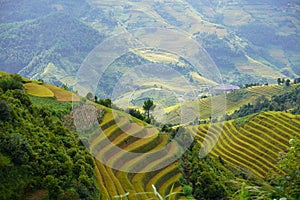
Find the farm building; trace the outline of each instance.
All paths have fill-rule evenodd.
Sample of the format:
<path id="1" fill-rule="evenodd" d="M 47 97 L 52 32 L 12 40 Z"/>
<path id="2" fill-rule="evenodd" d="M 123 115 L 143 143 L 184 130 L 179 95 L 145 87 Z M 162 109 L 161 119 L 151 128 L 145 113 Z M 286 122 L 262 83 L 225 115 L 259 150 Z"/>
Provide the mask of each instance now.
<path id="1" fill-rule="evenodd" d="M 220 85 L 219 85 L 213 88 L 214 91 L 218 93 L 219 92 L 231 92 L 236 90 L 240 90 L 241 88 L 238 86 L 233 85 L 229 84 L 222 84 Z"/>

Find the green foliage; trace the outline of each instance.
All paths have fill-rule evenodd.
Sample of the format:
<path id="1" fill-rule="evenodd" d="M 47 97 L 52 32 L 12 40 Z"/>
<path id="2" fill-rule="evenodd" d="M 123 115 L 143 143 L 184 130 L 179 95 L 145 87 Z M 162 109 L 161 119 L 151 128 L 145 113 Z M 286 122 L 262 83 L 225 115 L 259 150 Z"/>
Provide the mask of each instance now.
<path id="1" fill-rule="evenodd" d="M 1 76 L 0 79 L 0 87 L 4 92 L 8 90 L 21 89 L 23 89 L 22 78 L 21 78 L 17 75 L 8 75 L 6 76 Z"/>
<path id="2" fill-rule="evenodd" d="M 129 108 L 127 111 L 127 113 L 136 118 L 137 118 L 141 120 L 145 120 L 145 116 L 137 109 L 135 109 Z"/>
<path id="3" fill-rule="evenodd" d="M 249 193 L 250 192 L 246 189 L 246 185 L 244 181 L 242 184 L 241 191 L 239 195 L 239 199 L 242 200 L 248 200 L 250 196 Z"/>
<path id="4" fill-rule="evenodd" d="M 290 142 L 290 147 L 288 151 L 280 160 L 278 164 L 279 168 L 284 171 L 284 174 L 277 175 L 272 179 L 271 180 L 271 184 L 274 184 L 275 186 L 278 190 L 274 190 L 280 194 L 274 194 L 280 197 L 285 197 L 289 199 L 300 199 L 300 164 L 299 166 L 300 160 L 300 139 L 291 139 Z"/>
<path id="5" fill-rule="evenodd" d="M 232 49 L 229 44 L 223 39 L 218 38 L 218 36 L 214 34 L 205 37 L 203 41 L 203 46 L 207 51 L 217 65 L 220 69 L 222 71 L 234 71 L 235 69 L 234 59 L 242 60 L 246 59 L 240 47 L 236 46 Z"/>
<path id="6" fill-rule="evenodd" d="M 28 96 L 32 104 L 40 108 L 42 108 L 48 110 L 51 114 L 52 115 L 59 117 L 66 114 L 71 110 L 72 106 L 73 105 L 69 102 L 59 102 L 57 101 L 53 98 L 46 98 L 29 95 Z"/>
<path id="7" fill-rule="evenodd" d="M 0 120 L 4 121 L 8 121 L 10 118 L 10 111 L 11 113 L 10 109 L 7 104 L 4 100 L 0 100 Z"/>
<path id="8" fill-rule="evenodd" d="M 90 101 L 94 101 L 94 95 L 90 92 L 88 92 L 86 96 L 86 98 Z"/>
<path id="9" fill-rule="evenodd" d="M 287 79 L 285 83 L 285 84 L 287 87 L 290 86 L 290 81 L 291 83 L 290 79 Z"/>
<path id="10" fill-rule="evenodd" d="M 99 103 L 99 104 L 107 107 L 110 108 L 112 107 L 112 103 L 111 99 L 107 98 L 108 99 L 99 99 L 97 103 Z"/>
<path id="11" fill-rule="evenodd" d="M 11 166 L 11 159 L 9 157 L 5 156 L 1 153 L 0 154 L 0 167 L 1 171 L 10 166 Z"/>
<path id="12" fill-rule="evenodd" d="M 62 123 L 59 119 L 45 102 L 40 104 L 48 107 L 34 106 L 27 95 L 17 90 L 11 90 L 0 95 L 1 103 L 5 104 L 11 111 L 10 118 L 11 124 L 0 120 L 0 166 L 1 170 L 0 175 L 0 189 L 1 199 L 22 199 L 38 190 L 48 190 L 48 199 L 94 199 L 99 195 L 94 173 L 94 164 L 93 160 L 81 143 L 79 138 L 64 127 Z M 44 98 L 53 106 L 55 103 L 51 100 Z M 34 97 L 35 103 L 43 100 Z M 65 108 L 64 106 L 60 105 L 59 108 Z"/>
<path id="13" fill-rule="evenodd" d="M 193 189 L 190 185 L 184 185 L 182 191 L 185 197 L 192 197 L 192 193 Z"/>
<path id="14" fill-rule="evenodd" d="M 294 84 L 296 84 L 300 83 L 300 78 L 295 78 L 294 80 Z"/>
<path id="15" fill-rule="evenodd" d="M 66 72 L 72 72 L 72 70 L 77 69 L 91 50 L 102 41 L 103 37 L 100 33 L 84 23 L 80 19 L 73 15 L 69 15 L 66 10 L 63 12 L 52 12 L 51 7 L 48 2 L 43 2 L 48 5 L 49 11 L 36 18 L 27 21 L 7 23 L 1 24 L 1 30 L 5 30 L 0 33 L 2 39 L 0 43 L 0 63 L 2 68 L 9 72 L 18 72 L 26 66 L 28 70 L 20 72 L 28 76 L 29 76 L 39 70 L 41 70 L 48 66 L 49 63 L 62 67 Z M 43 79 L 48 82 L 50 78 L 53 83 L 60 84 L 60 80 L 56 80 L 55 76 L 50 76 Z M 27 7 L 35 7 L 31 1 Z M 41 10 L 38 8 L 33 11 L 35 14 L 37 10 Z M 76 3 L 72 2 L 71 4 L 78 4 L 78 2 Z M 41 2 L 37 2 L 38 6 Z"/>
<path id="16" fill-rule="evenodd" d="M 61 88 L 67 91 L 69 91 L 69 89 L 67 85 L 66 84 L 62 84 Z M 42 82 L 43 82 L 43 81 L 42 80 Z"/>
<path id="17" fill-rule="evenodd" d="M 183 156 L 183 171 L 186 179 L 188 183 L 192 185 L 192 192 L 193 196 L 197 199 L 228 199 L 239 189 L 237 185 L 228 180 L 232 180 L 236 179 L 241 175 L 236 174 L 231 171 L 232 167 L 225 164 L 221 159 L 215 158 L 208 156 L 203 159 L 199 158 L 200 145 L 198 143 L 194 143 L 193 147 Z M 186 189 L 187 194 L 190 188 L 184 185 Z"/>
<path id="18" fill-rule="evenodd" d="M 143 105 L 143 108 L 146 112 L 147 117 L 150 118 L 150 110 L 153 110 L 155 107 L 153 100 L 149 99 L 145 101 Z"/>

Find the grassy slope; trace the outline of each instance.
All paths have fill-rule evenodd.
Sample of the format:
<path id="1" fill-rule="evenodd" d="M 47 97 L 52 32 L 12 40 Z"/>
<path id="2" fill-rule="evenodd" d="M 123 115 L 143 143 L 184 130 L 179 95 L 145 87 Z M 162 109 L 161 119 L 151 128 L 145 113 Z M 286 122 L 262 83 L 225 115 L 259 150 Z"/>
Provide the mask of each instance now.
<path id="1" fill-rule="evenodd" d="M 44 85 L 40 85 L 33 83 L 26 83 L 25 85 L 24 83 L 25 90 L 26 88 L 26 93 L 34 96 L 45 97 L 54 97 L 54 93 L 49 89 L 43 86 Z"/>
<path id="2" fill-rule="evenodd" d="M 56 100 L 61 102 L 65 102 L 80 101 L 80 100 L 79 96 L 69 91 L 63 89 L 56 86 L 51 85 L 47 84 L 40 84 L 33 82 L 28 82 L 30 83 L 25 83 L 24 86 L 26 90 L 26 93 L 34 96 L 41 97 L 55 97 Z"/>

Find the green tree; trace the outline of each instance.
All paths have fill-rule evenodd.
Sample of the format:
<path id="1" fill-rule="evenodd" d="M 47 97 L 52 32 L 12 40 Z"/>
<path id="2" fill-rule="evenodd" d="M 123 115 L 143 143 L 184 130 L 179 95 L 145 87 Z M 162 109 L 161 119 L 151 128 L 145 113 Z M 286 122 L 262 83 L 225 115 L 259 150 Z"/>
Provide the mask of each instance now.
<path id="1" fill-rule="evenodd" d="M 143 108 L 145 110 L 146 114 L 147 117 L 150 118 L 150 110 L 153 110 L 155 107 L 154 102 L 152 100 L 148 99 L 149 100 L 144 101 Z"/>
<path id="2" fill-rule="evenodd" d="M 281 85 L 281 78 L 278 78 L 277 81 L 278 85 Z"/>
<path id="3" fill-rule="evenodd" d="M 86 96 L 87 99 L 91 101 L 92 101 L 96 100 L 94 99 L 94 95 L 90 92 L 88 92 Z"/>
<path id="4" fill-rule="evenodd" d="M 0 120 L 4 121 L 8 121 L 10 118 L 10 111 L 11 113 L 10 109 L 7 104 L 4 100 L 0 100 Z"/>
<path id="5" fill-rule="evenodd" d="M 291 139 L 290 142 L 291 148 L 290 146 L 289 150 L 278 163 L 278 167 L 286 173 L 276 178 L 279 187 L 278 187 L 284 194 L 288 199 L 300 199 L 300 164 L 299 166 L 300 160 L 300 140 L 298 139 Z"/>
<path id="6" fill-rule="evenodd" d="M 145 118 L 143 114 L 138 110 L 136 109 L 130 108 L 127 110 L 127 114 L 128 113 L 133 116 L 141 120 L 144 120 Z"/>
<path id="7" fill-rule="evenodd" d="M 290 81 L 291 83 L 290 79 L 287 79 L 285 83 L 286 86 L 290 86 Z"/>
<path id="8" fill-rule="evenodd" d="M 108 99 L 103 100 L 105 99 L 99 99 L 98 103 L 101 105 L 105 106 L 109 108 L 113 107 L 112 106 L 112 102 L 111 99 L 107 98 Z"/>
<path id="9" fill-rule="evenodd" d="M 6 92 L 8 90 L 23 89 L 23 85 L 19 77 L 20 76 L 14 75 L 8 75 L 10 76 L 6 76 L 0 77 L 0 89 L 1 87 L 4 92 Z"/>
<path id="10" fill-rule="evenodd" d="M 295 78 L 294 80 L 294 84 L 296 84 L 300 83 L 300 78 Z"/>
<path id="11" fill-rule="evenodd" d="M 61 88 L 67 91 L 69 90 L 68 86 L 66 84 L 62 84 Z M 43 80 L 42 79 L 42 81 L 43 81 Z"/>

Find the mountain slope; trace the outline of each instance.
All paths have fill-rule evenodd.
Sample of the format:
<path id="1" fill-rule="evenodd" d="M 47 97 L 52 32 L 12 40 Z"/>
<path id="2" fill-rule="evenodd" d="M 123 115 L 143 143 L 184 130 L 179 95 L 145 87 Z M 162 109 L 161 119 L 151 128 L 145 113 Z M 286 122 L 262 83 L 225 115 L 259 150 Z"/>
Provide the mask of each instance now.
<path id="1" fill-rule="evenodd" d="M 175 29 L 184 34 L 187 38 L 197 41 L 206 50 L 217 65 L 225 82 L 233 83 L 238 85 L 251 82 L 273 82 L 279 77 L 288 77 L 292 78 L 300 74 L 299 62 L 299 29 L 300 25 L 298 17 L 299 3 L 295 1 L 286 2 L 276 1 L 241 1 L 237 0 L 229 1 L 225 0 L 212 2 L 206 0 L 196 1 L 184 0 L 151 2 L 147 1 L 92 1 L 79 0 L 66 2 L 60 0 L 22 1 L 15 2 L 5 1 L 0 5 L 1 13 L 0 35 L 2 39 L 0 45 L 0 69 L 11 72 L 20 72 L 24 76 L 37 79 L 42 78 L 49 82 L 59 85 L 62 81 L 72 87 L 78 69 L 89 52 L 103 41 L 103 35 L 107 38 L 113 35 L 122 33 L 127 31 L 152 27 Z M 160 35 L 158 34 L 154 42 L 160 41 Z M 103 81 L 112 81 L 109 78 Z M 192 53 L 192 49 L 186 51 Z"/>
<path id="2" fill-rule="evenodd" d="M 258 114 L 244 120 L 246 121 L 240 124 L 238 123 L 243 120 L 241 119 L 234 121 L 229 121 L 222 124 L 214 124 L 210 126 L 206 125 L 201 125 L 198 127 L 191 127 L 191 131 L 193 131 L 198 141 L 199 142 L 204 145 L 213 145 L 219 134 L 220 137 L 210 154 L 216 156 L 221 156 L 226 161 L 234 165 L 245 169 L 258 176 L 264 177 L 269 173 L 277 173 L 279 172 L 276 166 L 278 160 L 279 154 L 285 152 L 289 147 L 289 140 L 295 138 L 300 138 L 300 120 L 299 115 L 293 115 L 285 113 L 275 112 L 268 112 L 264 113 Z"/>
<path id="3" fill-rule="evenodd" d="M 50 100 L 47 106 L 38 106 L 31 101 L 28 95 L 23 92 L 21 87 L 15 89 L 10 86 L 8 91 L 3 91 L 3 83 L 9 83 L 8 78 L 4 77 L 0 77 L 0 124 L 1 128 L 0 133 L 0 166 L 1 170 L 0 177 L 0 187 L 1 199 L 43 199 L 99 199 L 100 194 L 96 180 L 94 169 L 95 164 L 93 159 L 81 143 L 79 137 L 65 128 L 60 118 L 63 114 L 68 113 L 72 105 L 54 106 L 50 109 Z M 11 80 L 15 83 L 22 80 L 16 76 Z"/>

